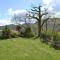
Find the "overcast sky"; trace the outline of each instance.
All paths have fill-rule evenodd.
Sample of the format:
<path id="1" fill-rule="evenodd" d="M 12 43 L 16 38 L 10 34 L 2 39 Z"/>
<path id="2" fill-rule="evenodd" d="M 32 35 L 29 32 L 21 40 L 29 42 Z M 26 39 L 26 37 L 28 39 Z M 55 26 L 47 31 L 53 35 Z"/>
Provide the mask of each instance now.
<path id="1" fill-rule="evenodd" d="M 9 24 L 12 22 L 10 21 L 11 17 L 15 14 L 19 14 L 18 13 L 22 14 L 26 12 L 26 8 L 28 11 L 30 9 L 32 5 L 36 5 L 34 6 L 38 5 L 42 5 L 44 6 L 42 7 L 47 6 L 48 10 L 51 12 L 55 12 L 57 17 L 58 16 L 60 15 L 60 0 L 0 0 L 0 25 L 4 25 Z"/>

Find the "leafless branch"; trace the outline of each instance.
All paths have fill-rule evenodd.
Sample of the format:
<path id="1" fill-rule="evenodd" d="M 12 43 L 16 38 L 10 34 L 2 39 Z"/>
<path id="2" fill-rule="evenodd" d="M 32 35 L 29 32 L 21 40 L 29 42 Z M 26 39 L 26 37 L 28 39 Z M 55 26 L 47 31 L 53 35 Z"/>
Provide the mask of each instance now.
<path id="1" fill-rule="evenodd" d="M 48 14 L 49 13 L 44 13 L 40 15 L 42 16 L 41 17 Z"/>
<path id="2" fill-rule="evenodd" d="M 48 22 L 46 21 L 49 20 L 49 16 L 48 18 L 44 19 L 42 24 L 41 27 L 45 24 L 44 23 Z"/>
<path id="3" fill-rule="evenodd" d="M 40 12 L 36 9 L 31 9 L 31 11 L 38 12 Z"/>
<path id="4" fill-rule="evenodd" d="M 28 16 L 32 19 L 33 18 L 37 20 L 39 20 L 39 18 L 33 15 L 34 16 Z"/>

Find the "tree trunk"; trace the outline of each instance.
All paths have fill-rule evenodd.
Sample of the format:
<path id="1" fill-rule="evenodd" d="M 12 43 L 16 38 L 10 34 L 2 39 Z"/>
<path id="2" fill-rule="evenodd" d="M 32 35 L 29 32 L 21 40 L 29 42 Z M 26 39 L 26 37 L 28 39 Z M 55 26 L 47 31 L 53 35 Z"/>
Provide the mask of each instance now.
<path id="1" fill-rule="evenodd" d="M 39 21 L 38 23 L 38 37 L 42 36 L 41 35 L 41 25 Z"/>
<path id="2" fill-rule="evenodd" d="M 46 30 L 47 32 L 47 28 L 48 24 L 47 26 L 47 20 L 46 23 Z"/>
<path id="3" fill-rule="evenodd" d="M 55 18 L 53 28 L 52 32 L 56 31 L 55 30 L 56 20 Z"/>
<path id="4" fill-rule="evenodd" d="M 41 37 L 41 6 L 39 6 L 39 15 L 38 26 L 38 37 Z"/>

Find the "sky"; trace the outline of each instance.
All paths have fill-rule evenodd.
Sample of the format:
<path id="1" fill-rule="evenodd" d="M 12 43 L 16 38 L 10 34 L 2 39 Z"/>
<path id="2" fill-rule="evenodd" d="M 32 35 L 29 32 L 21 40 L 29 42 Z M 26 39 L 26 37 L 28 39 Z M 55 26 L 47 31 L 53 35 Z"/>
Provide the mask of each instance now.
<path id="1" fill-rule="evenodd" d="M 21 13 L 19 14 L 23 15 L 21 14 L 26 13 L 26 10 L 30 10 L 31 7 L 34 6 L 42 5 L 44 8 L 46 6 L 50 12 L 54 12 L 55 14 L 55 16 L 60 16 L 60 7 L 59 9 L 60 5 L 60 0 L 0 0 L 0 25 L 3 26 L 1 25 L 11 24 L 12 23 L 11 20 L 12 16 L 15 14 Z"/>

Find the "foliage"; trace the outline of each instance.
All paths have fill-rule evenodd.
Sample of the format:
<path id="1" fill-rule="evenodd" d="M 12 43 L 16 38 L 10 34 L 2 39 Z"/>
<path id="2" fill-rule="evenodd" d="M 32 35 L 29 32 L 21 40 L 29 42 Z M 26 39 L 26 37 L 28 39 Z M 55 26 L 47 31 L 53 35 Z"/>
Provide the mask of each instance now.
<path id="1" fill-rule="evenodd" d="M 11 38 L 14 38 L 18 37 L 18 33 L 13 31 L 12 33 L 11 31 Z"/>
<path id="2" fill-rule="evenodd" d="M 49 41 L 50 36 L 46 34 L 43 33 L 41 34 L 42 42 L 46 43 L 50 42 Z"/>
<path id="3" fill-rule="evenodd" d="M 41 35 L 42 41 L 43 42 L 47 43 L 50 42 L 51 38 L 53 35 L 51 31 L 42 31 Z"/>
<path id="4" fill-rule="evenodd" d="M 11 31 L 9 27 L 8 26 L 4 26 L 6 27 L 2 30 L 2 36 L 3 40 L 5 38 L 10 38 Z"/>
<path id="5" fill-rule="evenodd" d="M 48 43 L 49 42 L 51 46 L 55 48 L 56 49 L 60 49 L 60 34 L 59 36 L 58 32 L 53 31 L 55 32 L 47 31 L 45 32 L 43 32 L 42 37 L 43 38 L 42 41 L 46 43 L 47 42 Z"/>
<path id="6" fill-rule="evenodd" d="M 19 33 L 21 29 L 21 27 L 22 26 L 18 25 L 17 24 L 16 29 Z"/>
<path id="7" fill-rule="evenodd" d="M 34 36 L 31 30 L 31 27 L 28 26 L 28 28 L 27 26 L 24 33 L 25 37 L 29 37 L 27 38 L 32 37 Z"/>
<path id="8" fill-rule="evenodd" d="M 52 41 L 52 47 L 54 47 L 56 49 L 60 49 L 60 36 L 59 38 L 58 34 L 54 34 Z"/>
<path id="9" fill-rule="evenodd" d="M 21 32 L 21 36 L 24 37 L 29 38 L 34 36 L 34 35 L 31 30 L 31 28 L 32 27 L 28 26 L 26 27 L 24 32 Z"/>

